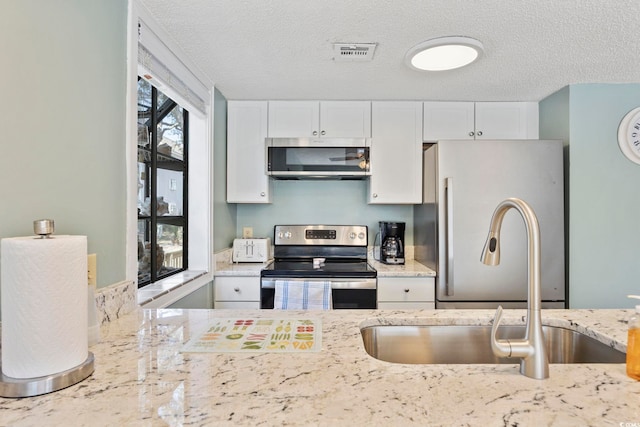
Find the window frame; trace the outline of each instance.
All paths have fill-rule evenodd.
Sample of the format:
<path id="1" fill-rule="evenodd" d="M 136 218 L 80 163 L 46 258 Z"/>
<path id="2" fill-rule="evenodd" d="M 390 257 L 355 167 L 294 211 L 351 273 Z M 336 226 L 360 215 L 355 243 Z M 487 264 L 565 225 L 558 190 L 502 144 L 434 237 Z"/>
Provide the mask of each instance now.
<path id="1" fill-rule="evenodd" d="M 149 149 L 137 144 L 138 155 L 148 153 L 150 157 L 150 162 L 144 161 L 145 169 L 144 193 L 150 200 L 150 210 L 149 215 L 141 215 L 138 208 L 138 226 L 140 226 L 140 221 L 144 221 L 144 237 L 142 244 L 150 243 L 149 265 L 148 280 L 140 280 L 147 277 L 144 271 L 140 272 L 140 264 L 138 268 L 138 288 L 141 289 L 160 280 L 177 274 L 188 269 L 189 259 L 188 255 L 189 209 L 189 110 L 174 100 L 151 82 L 147 81 L 142 76 L 138 76 L 138 89 L 142 81 L 150 87 L 150 106 L 145 126 L 148 130 L 149 136 Z M 157 265 L 158 259 L 158 226 L 163 224 L 181 226 L 183 231 L 182 246 L 182 267 L 161 273 L 161 266 Z M 158 176 L 158 170 L 170 170 L 182 173 L 182 199 L 181 214 L 172 216 L 158 215 L 158 199 L 159 195 Z M 177 106 L 182 109 L 182 134 L 183 156 L 182 160 L 171 157 L 158 152 L 159 141 L 158 126 Z M 159 106 L 159 97 L 167 98 Z M 169 157 L 165 163 L 161 161 L 161 157 Z M 140 112 L 138 108 L 138 122 L 140 119 Z M 138 106 L 142 102 L 138 98 Z M 142 257 L 139 252 L 138 258 Z"/>
<path id="2" fill-rule="evenodd" d="M 163 279 L 139 289 L 134 297 L 138 304 L 146 308 L 164 308 L 192 292 L 210 284 L 213 280 L 215 267 L 214 242 L 214 202 L 213 161 L 215 87 L 213 83 L 183 51 L 157 22 L 140 0 L 133 0 L 128 3 L 127 64 L 126 150 L 127 176 L 126 182 L 127 206 L 125 214 L 127 218 L 126 245 L 126 282 L 137 284 L 138 259 L 137 231 L 138 221 L 136 209 L 138 200 L 137 177 L 137 76 L 148 74 L 164 93 L 189 109 L 189 148 L 190 152 L 189 171 L 189 269 L 170 277 Z M 143 65 L 146 56 L 145 49 L 160 60 L 165 69 L 151 70 Z M 187 93 L 171 85 L 172 81 L 184 84 L 187 88 Z"/>

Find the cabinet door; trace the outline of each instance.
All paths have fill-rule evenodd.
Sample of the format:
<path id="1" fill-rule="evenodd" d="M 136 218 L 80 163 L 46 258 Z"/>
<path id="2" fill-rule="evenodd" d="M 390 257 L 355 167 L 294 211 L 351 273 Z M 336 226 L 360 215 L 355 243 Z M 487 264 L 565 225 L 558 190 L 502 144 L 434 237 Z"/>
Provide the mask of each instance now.
<path id="1" fill-rule="evenodd" d="M 371 176 L 369 180 L 369 197 L 368 202 L 374 204 L 417 204 L 422 202 L 422 102 L 372 102 L 372 137 L 370 158 L 371 166 Z"/>
<path id="2" fill-rule="evenodd" d="M 377 309 L 382 310 L 420 310 L 435 309 L 435 302 L 425 302 L 419 301 L 421 302 L 379 302 L 377 305 Z"/>
<path id="3" fill-rule="evenodd" d="M 267 101 L 228 101 L 227 151 L 227 203 L 271 203 L 270 179 L 266 173 L 266 156 L 265 139 L 267 135 Z"/>
<path id="4" fill-rule="evenodd" d="M 423 116 L 424 122 L 424 130 L 423 137 L 424 141 L 435 141 L 447 139 L 474 139 L 475 130 L 474 125 L 474 102 L 423 102 L 424 110 Z"/>
<path id="5" fill-rule="evenodd" d="M 320 103 L 320 136 L 331 137 L 359 138 L 371 136 L 371 102 L 367 101 L 327 101 Z"/>
<path id="6" fill-rule="evenodd" d="M 538 107 L 536 102 L 478 102 L 475 106 L 475 117 L 476 139 L 538 139 Z"/>
<path id="7" fill-rule="evenodd" d="M 268 128 L 268 133 L 269 137 L 288 137 L 292 138 L 301 137 L 310 137 L 319 136 L 320 129 L 319 120 L 319 101 L 269 101 Z"/>
<path id="8" fill-rule="evenodd" d="M 232 309 L 236 310 L 241 309 L 260 309 L 260 301 L 215 301 L 214 306 L 215 309 Z"/>

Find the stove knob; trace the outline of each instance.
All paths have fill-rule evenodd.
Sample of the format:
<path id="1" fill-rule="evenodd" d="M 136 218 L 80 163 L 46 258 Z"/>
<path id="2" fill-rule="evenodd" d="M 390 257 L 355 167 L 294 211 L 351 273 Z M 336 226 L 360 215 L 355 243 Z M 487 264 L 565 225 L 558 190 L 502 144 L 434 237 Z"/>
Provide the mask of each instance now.
<path id="1" fill-rule="evenodd" d="M 287 239 L 291 239 L 292 235 L 293 234 L 289 231 L 287 231 L 286 233 L 285 231 L 284 237 Z"/>
<path id="2" fill-rule="evenodd" d="M 280 239 L 280 240 L 284 238 L 284 234 L 281 230 L 278 234 L 278 239 Z"/>
<path id="3" fill-rule="evenodd" d="M 358 235 L 359 240 L 360 239 L 364 239 L 365 237 L 365 236 L 364 232 L 360 232 Z"/>
<path id="4" fill-rule="evenodd" d="M 354 232 L 350 232 L 349 234 L 349 238 L 353 240 L 354 239 L 356 238 L 356 233 Z"/>

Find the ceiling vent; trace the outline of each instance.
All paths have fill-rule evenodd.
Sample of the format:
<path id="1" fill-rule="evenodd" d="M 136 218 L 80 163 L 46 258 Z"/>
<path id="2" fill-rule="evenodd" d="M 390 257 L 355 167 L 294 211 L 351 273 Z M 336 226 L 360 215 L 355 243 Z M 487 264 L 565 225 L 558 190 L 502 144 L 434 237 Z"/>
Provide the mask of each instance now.
<path id="1" fill-rule="evenodd" d="M 349 62 L 358 61 L 360 62 L 371 61 L 373 58 L 374 51 L 376 47 L 376 43 L 334 43 L 334 60 L 340 62 Z"/>

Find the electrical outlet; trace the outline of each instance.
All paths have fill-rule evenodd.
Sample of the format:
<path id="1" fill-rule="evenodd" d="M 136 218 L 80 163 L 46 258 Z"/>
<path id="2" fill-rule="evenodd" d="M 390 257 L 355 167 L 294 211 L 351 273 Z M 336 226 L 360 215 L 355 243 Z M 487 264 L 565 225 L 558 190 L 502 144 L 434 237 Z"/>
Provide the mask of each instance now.
<path id="1" fill-rule="evenodd" d="M 87 259 L 88 263 L 87 262 L 88 268 L 88 285 L 97 285 L 97 254 L 89 254 Z"/>
<path id="2" fill-rule="evenodd" d="M 251 227 L 243 227 L 243 231 L 242 236 L 244 238 L 252 238 L 253 236 L 253 228 Z"/>

